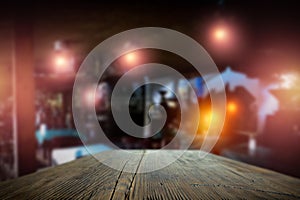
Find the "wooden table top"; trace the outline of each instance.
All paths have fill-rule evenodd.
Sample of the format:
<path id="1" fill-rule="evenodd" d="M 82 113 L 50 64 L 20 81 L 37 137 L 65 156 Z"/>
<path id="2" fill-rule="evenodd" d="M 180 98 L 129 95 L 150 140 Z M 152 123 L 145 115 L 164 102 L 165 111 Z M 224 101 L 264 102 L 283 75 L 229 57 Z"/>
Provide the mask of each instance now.
<path id="1" fill-rule="evenodd" d="M 138 160 L 130 160 L 124 164 L 124 167 L 133 167 L 136 173 L 129 173 L 112 169 L 101 163 L 92 156 L 85 157 L 69 163 L 38 172 L 13 180 L 0 183 L 0 199 L 108 199 L 214 199 L 300 199 L 300 179 L 293 178 L 288 176 L 264 169 L 228 159 L 210 154 L 203 159 L 199 159 L 198 155 L 199 151 L 186 151 L 181 158 L 163 169 L 147 173 L 138 173 L 140 169 L 147 168 L 155 166 L 155 163 L 147 163 L 147 156 L 143 156 Z M 167 160 L 179 154 L 179 150 L 165 150 L 160 160 Z M 103 152 L 97 156 L 115 159 L 110 156 L 112 152 Z M 140 153 L 144 155 L 151 153 L 149 149 Z"/>

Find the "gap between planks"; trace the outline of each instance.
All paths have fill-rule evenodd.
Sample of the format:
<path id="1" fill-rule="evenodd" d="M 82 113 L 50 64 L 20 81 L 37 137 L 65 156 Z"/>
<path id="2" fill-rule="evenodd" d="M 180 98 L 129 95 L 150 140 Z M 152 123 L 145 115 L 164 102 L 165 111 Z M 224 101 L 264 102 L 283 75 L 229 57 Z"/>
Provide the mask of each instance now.
<path id="1" fill-rule="evenodd" d="M 125 194 L 124 199 L 129 199 L 130 190 L 132 189 L 132 186 L 135 179 L 137 173 L 140 167 L 142 161 L 144 157 L 146 150 L 143 150 L 142 156 L 141 157 L 139 161 L 136 169 L 134 173 L 131 182 L 130 180 L 129 186 Z M 128 160 L 127 160 L 123 167 L 118 176 L 114 187 L 111 195 L 110 200 L 113 200 L 118 184 L 121 177 L 128 162 Z"/>

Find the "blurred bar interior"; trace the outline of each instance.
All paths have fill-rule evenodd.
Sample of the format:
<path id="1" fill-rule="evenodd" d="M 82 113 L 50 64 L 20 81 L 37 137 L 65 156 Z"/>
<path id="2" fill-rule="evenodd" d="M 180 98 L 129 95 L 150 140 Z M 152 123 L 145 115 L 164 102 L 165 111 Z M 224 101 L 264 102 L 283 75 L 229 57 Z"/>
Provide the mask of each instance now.
<path id="1" fill-rule="evenodd" d="M 300 94 L 299 90 L 300 78 L 300 40 L 299 7 L 288 1 L 238 1 L 215 0 L 196 3 L 160 3 L 156 2 L 140 3 L 77 2 L 61 3 L 0 3 L 0 158 L 0 181 L 24 175 L 44 168 L 61 164 L 77 159 L 88 154 L 79 137 L 74 124 L 72 113 L 72 89 L 77 70 L 89 52 L 97 45 L 110 36 L 132 28 L 151 26 L 170 28 L 188 35 L 200 43 L 208 52 L 216 63 L 226 86 L 227 104 L 227 113 L 221 136 L 213 149 L 212 153 L 270 169 L 300 178 Z M 156 149 L 161 148 L 172 140 L 180 122 L 179 105 L 175 95 L 163 86 L 153 84 L 141 87 L 134 93 L 130 101 L 130 113 L 134 122 L 141 126 L 147 123 L 146 107 L 153 104 L 161 104 L 166 108 L 168 116 L 165 127 L 158 134 L 148 139 L 134 138 L 124 133 L 114 122 L 110 106 L 110 98 L 114 85 L 125 72 L 138 65 L 148 63 L 162 63 L 172 67 L 184 75 L 186 79 L 176 80 L 166 76 L 161 76 L 164 82 L 186 101 L 182 108 L 193 117 L 193 106 L 198 102 L 201 114 L 199 122 L 191 120 L 192 123 L 199 123 L 197 135 L 189 149 L 200 149 L 202 143 L 211 121 L 217 124 L 218 113 L 212 113 L 209 93 L 203 80 L 209 80 L 210 84 L 214 84 L 216 74 L 206 74 L 202 76 L 196 72 L 192 65 L 179 56 L 166 51 L 149 49 L 133 52 L 114 61 L 99 82 L 95 99 L 89 88 L 84 88 L 81 96 L 83 104 L 74 106 L 95 106 L 98 119 L 101 126 L 109 139 L 120 148 L 129 149 Z M 96 152 L 112 149 L 111 145 L 94 143 L 91 148 Z M 191 83 L 197 95 L 196 99 L 192 97 L 186 83 Z M 185 138 L 183 138 L 169 148 L 179 149 Z M 92 141 L 97 133 L 92 131 L 87 139 Z M 95 62 L 95 71 L 102 64 Z M 215 93 L 222 89 L 215 85 Z M 159 120 L 158 114 L 153 116 Z M 146 77 L 140 77 L 142 82 Z M 135 41 L 128 41 L 129 45 Z"/>

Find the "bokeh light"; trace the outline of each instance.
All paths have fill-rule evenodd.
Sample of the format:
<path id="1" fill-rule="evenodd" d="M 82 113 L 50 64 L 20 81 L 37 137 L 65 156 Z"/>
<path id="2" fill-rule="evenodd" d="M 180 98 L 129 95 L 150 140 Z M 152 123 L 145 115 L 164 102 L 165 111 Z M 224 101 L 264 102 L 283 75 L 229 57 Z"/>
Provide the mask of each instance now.
<path id="1" fill-rule="evenodd" d="M 87 89 L 85 92 L 84 97 L 84 101 L 86 105 L 86 106 L 91 107 L 96 105 L 96 102 L 95 91 L 94 91 L 91 89 Z"/>
<path id="2" fill-rule="evenodd" d="M 289 89 L 293 87 L 294 85 L 295 87 L 295 83 L 297 79 L 297 76 L 294 74 L 291 73 L 287 74 L 283 74 L 279 76 L 281 77 L 279 77 L 281 82 L 280 87 L 285 89 Z"/>
<path id="3" fill-rule="evenodd" d="M 139 61 L 139 56 L 137 52 L 131 52 L 125 55 L 123 60 L 125 61 L 123 61 L 124 65 L 125 65 L 129 67 L 131 67 L 137 65 Z"/>
<path id="4" fill-rule="evenodd" d="M 57 56 L 55 59 L 55 65 L 59 67 L 63 67 L 63 66 L 67 65 L 68 62 L 66 57 L 62 56 Z"/>
<path id="5" fill-rule="evenodd" d="M 236 103 L 232 102 L 229 102 L 227 106 L 227 111 L 231 113 L 235 113 L 237 111 L 237 107 Z"/>
<path id="6" fill-rule="evenodd" d="M 227 35 L 227 31 L 223 28 L 218 28 L 217 30 L 216 28 L 214 35 L 216 39 L 216 40 L 221 41 L 227 40 L 226 39 Z"/>

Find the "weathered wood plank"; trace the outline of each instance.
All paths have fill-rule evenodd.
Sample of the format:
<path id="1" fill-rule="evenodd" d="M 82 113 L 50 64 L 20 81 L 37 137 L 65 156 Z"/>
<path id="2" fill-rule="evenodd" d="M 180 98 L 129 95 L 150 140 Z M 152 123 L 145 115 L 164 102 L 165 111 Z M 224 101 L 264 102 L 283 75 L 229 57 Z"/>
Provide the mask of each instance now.
<path id="1" fill-rule="evenodd" d="M 95 197 L 102 199 L 111 199 L 115 187 L 121 172 L 110 168 L 102 164 L 92 157 L 86 157 L 70 163 L 22 177 L 16 180 L 4 182 L 0 184 L 0 199 L 65 199 L 84 198 L 88 199 Z M 106 152 L 101 155 L 101 160 L 113 160 L 110 153 Z M 125 166 L 126 162 L 120 164 Z"/>
<path id="2" fill-rule="evenodd" d="M 200 151 L 187 151 L 177 160 L 167 167 L 162 169 L 147 173 L 138 173 L 145 170 L 151 170 L 156 168 L 158 162 L 167 162 L 173 158 L 177 158 L 181 152 L 176 150 L 163 151 L 156 155 L 151 153 L 154 151 L 147 150 L 139 152 L 141 156 L 133 157 L 129 157 L 118 163 L 120 167 L 120 171 L 112 169 L 96 160 L 92 157 L 86 157 L 67 164 L 39 172 L 10 181 L 0 183 L 0 199 L 115 199 L 228 199 L 300 199 L 300 180 L 271 171 L 209 154 L 205 159 L 199 159 L 198 155 Z M 115 152 L 105 152 L 97 155 L 98 159 L 114 162 L 119 159 Z M 129 169 L 136 173 L 128 173 Z"/>
<path id="3" fill-rule="evenodd" d="M 283 175 L 267 170 L 219 157 L 210 155 L 204 159 L 200 160 L 197 152 L 188 151 L 178 160 L 168 167 L 161 170 L 137 176 L 134 188 L 131 193 L 131 198 L 135 199 L 211 199 L 230 198 L 248 199 L 263 198 L 272 199 L 276 198 L 285 199 L 295 199 L 300 198 L 300 180 Z M 162 154 L 161 160 L 167 159 L 177 154 L 177 151 L 168 151 L 169 155 Z M 155 164 L 144 159 L 140 167 L 154 167 Z"/>

